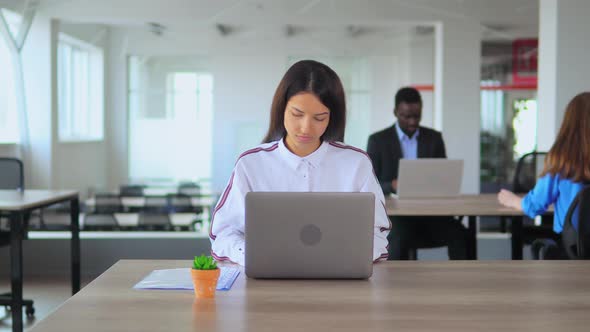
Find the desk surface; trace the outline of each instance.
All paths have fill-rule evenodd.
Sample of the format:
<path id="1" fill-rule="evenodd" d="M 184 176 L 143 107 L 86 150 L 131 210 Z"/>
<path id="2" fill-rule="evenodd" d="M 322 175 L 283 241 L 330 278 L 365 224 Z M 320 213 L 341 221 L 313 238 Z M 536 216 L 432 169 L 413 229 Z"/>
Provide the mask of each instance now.
<path id="1" fill-rule="evenodd" d="M 71 198 L 74 198 L 78 196 L 78 192 L 70 190 L 26 190 L 22 192 L 11 190 L 0 190 L 0 210 L 5 211 L 18 211 L 36 207 L 53 203 Z"/>
<path id="2" fill-rule="evenodd" d="M 587 331 L 590 311 L 590 261 L 507 261 L 385 262 L 376 264 L 373 277 L 367 281 L 259 280 L 248 279 L 241 273 L 230 292 L 218 292 L 215 300 L 196 300 L 192 291 L 175 291 L 133 290 L 132 286 L 153 270 L 189 266 L 190 261 L 170 261 L 156 260 L 126 261 L 119 262 L 66 302 L 53 313 L 34 327 L 33 331 L 145 331 L 149 330 L 188 331 L 368 331 L 514 331 L 519 330 L 552 331 Z"/>
<path id="3" fill-rule="evenodd" d="M 475 194 L 471 195 L 461 195 L 457 197 L 443 198 L 400 199 L 389 197 L 386 200 L 387 215 L 404 216 L 454 216 L 458 215 L 469 216 L 522 216 L 523 212 L 500 205 L 497 199 L 497 194 Z"/>
<path id="4" fill-rule="evenodd" d="M 121 199 L 121 205 L 128 207 L 145 207 L 146 197 L 144 196 L 140 197 L 136 197 L 122 196 Z M 193 206 L 204 207 L 208 207 L 216 202 L 213 197 L 191 197 L 191 203 Z M 95 206 L 95 198 L 93 197 L 85 201 L 86 206 L 93 207 Z"/>

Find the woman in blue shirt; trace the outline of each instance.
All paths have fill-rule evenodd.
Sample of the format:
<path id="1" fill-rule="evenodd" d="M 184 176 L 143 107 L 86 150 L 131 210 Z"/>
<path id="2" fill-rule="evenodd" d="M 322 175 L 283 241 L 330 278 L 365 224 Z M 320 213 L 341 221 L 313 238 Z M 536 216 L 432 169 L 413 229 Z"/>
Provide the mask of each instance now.
<path id="1" fill-rule="evenodd" d="M 523 211 L 526 215 L 532 218 L 545 212 L 550 205 L 554 203 L 554 222 L 553 229 L 555 233 L 560 234 L 563 229 L 565 216 L 570 205 L 577 194 L 590 180 L 590 92 L 584 92 L 573 98 L 567 106 L 563 121 L 558 135 L 545 160 L 544 169 L 534 188 L 522 198 L 507 190 L 501 190 L 497 198 L 502 205 Z M 577 230 L 578 222 L 576 216 L 571 220 Z"/>

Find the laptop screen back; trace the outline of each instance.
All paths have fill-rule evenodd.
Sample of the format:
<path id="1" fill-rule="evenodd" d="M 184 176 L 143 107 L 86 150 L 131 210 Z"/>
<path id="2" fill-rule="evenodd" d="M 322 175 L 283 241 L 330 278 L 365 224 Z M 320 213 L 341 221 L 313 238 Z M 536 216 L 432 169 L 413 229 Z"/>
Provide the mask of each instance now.
<path id="1" fill-rule="evenodd" d="M 409 160 L 401 158 L 399 168 L 397 194 L 399 198 L 416 198 L 439 197 L 454 197 L 460 194 L 463 171 L 463 160 L 435 159 L 422 158 Z"/>
<path id="2" fill-rule="evenodd" d="M 246 195 L 245 242 L 245 272 L 248 277 L 257 278 L 369 278 L 372 273 L 373 239 L 375 198 L 372 193 L 349 193 L 295 192 L 251 192 Z"/>

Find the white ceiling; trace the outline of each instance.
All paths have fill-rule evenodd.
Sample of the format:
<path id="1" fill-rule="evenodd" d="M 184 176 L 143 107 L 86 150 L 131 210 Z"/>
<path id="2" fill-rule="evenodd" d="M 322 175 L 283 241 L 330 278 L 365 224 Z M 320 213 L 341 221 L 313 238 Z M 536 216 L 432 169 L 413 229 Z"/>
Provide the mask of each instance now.
<path id="1" fill-rule="evenodd" d="M 324 26 L 322 27 L 353 26 L 364 27 L 368 29 L 391 28 L 430 24 L 435 21 L 448 20 L 465 20 L 481 24 L 484 29 L 484 39 L 506 39 L 538 36 L 538 22 L 539 0 L 0 0 L 0 5 L 23 8 L 26 4 L 34 6 L 50 16 L 71 22 L 84 23 L 96 23 L 123 26 L 144 26 L 149 22 L 157 22 L 172 30 L 190 30 L 198 27 L 211 26 L 220 23 L 231 26 L 256 29 L 261 26 L 282 26 L 289 24 L 295 27 Z"/>

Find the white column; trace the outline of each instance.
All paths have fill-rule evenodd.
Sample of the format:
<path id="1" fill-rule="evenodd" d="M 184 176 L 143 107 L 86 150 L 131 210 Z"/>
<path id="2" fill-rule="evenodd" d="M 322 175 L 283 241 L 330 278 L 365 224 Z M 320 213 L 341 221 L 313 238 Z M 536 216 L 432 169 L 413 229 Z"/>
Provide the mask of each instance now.
<path id="1" fill-rule="evenodd" d="M 464 172 L 462 188 L 463 193 L 479 193 L 480 157 L 480 93 L 481 31 L 480 25 L 474 22 L 454 21 L 444 21 L 435 25 L 435 66 L 434 103 L 435 107 L 434 120 L 435 129 L 442 131 L 449 159 L 464 159 Z"/>
<path id="2" fill-rule="evenodd" d="M 550 148 L 557 134 L 562 121 L 566 105 L 574 96 L 583 91 L 590 91 L 590 65 L 588 53 L 590 49 L 590 39 L 588 35 L 590 31 L 590 22 L 587 18 L 590 14 L 590 0 L 540 0 L 539 53 L 538 84 L 538 127 L 537 142 L 539 150 L 546 151 Z"/>

